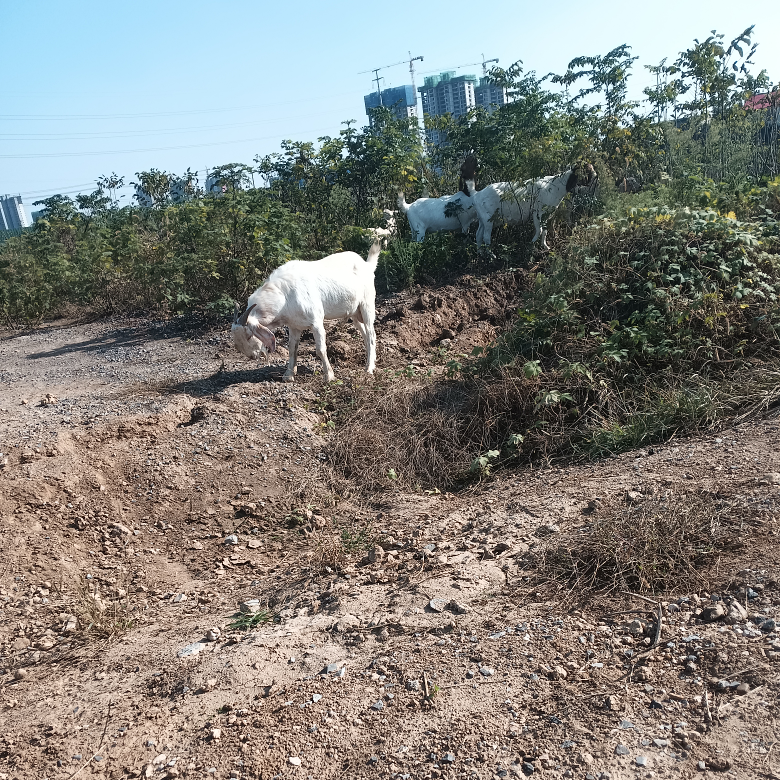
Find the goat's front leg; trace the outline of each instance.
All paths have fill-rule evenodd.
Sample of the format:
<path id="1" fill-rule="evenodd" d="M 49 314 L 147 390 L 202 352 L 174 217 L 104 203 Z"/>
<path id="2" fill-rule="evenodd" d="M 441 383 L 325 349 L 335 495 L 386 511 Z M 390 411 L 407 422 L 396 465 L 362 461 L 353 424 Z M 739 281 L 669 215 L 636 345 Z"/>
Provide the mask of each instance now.
<path id="1" fill-rule="evenodd" d="M 366 353 L 366 370 L 368 374 L 373 374 L 375 369 L 376 359 L 376 337 L 373 324 L 375 317 L 374 308 L 364 303 L 358 310 L 354 319 L 363 337 Z"/>
<path id="2" fill-rule="evenodd" d="M 323 323 L 313 324 L 312 328 L 315 344 L 316 354 L 321 361 L 326 378 L 326 381 L 330 382 L 334 380 L 335 376 L 327 357 L 325 333 Z"/>
<path id="3" fill-rule="evenodd" d="M 283 381 L 288 382 L 294 382 L 297 371 L 296 363 L 297 359 L 297 353 L 302 332 L 293 328 L 288 326 L 289 340 L 288 347 L 289 351 L 288 368 L 283 377 Z"/>
<path id="4" fill-rule="evenodd" d="M 541 215 L 537 209 L 533 213 L 533 223 L 535 228 L 535 232 L 533 237 L 530 243 L 535 243 L 539 239 L 542 232 Z"/>

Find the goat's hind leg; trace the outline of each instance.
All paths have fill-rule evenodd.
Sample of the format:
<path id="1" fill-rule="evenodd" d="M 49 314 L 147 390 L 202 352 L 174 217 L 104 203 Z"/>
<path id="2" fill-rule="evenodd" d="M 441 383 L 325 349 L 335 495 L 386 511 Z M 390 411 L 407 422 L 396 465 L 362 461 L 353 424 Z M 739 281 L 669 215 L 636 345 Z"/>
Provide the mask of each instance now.
<path id="1" fill-rule="evenodd" d="M 373 324 L 375 315 L 373 307 L 367 304 L 362 304 L 355 313 L 353 320 L 360 331 L 363 338 L 366 351 L 366 372 L 372 375 L 375 369 L 376 357 L 376 337 Z"/>
<path id="2" fill-rule="evenodd" d="M 326 377 L 326 381 L 331 382 L 336 378 L 327 357 L 325 332 L 323 323 L 321 322 L 312 326 L 312 328 L 315 344 L 316 353 L 322 364 L 324 373 Z"/>

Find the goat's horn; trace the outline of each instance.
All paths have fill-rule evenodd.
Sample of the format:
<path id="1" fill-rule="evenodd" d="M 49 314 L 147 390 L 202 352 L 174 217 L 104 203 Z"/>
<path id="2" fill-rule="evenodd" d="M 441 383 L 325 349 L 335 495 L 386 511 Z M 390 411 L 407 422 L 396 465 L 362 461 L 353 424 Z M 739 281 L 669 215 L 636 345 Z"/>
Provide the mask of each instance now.
<path id="1" fill-rule="evenodd" d="M 247 308 L 245 312 L 241 315 L 237 321 L 237 325 L 238 324 L 242 326 L 246 326 L 248 317 L 251 312 L 255 308 L 256 304 L 252 304 L 251 306 Z"/>

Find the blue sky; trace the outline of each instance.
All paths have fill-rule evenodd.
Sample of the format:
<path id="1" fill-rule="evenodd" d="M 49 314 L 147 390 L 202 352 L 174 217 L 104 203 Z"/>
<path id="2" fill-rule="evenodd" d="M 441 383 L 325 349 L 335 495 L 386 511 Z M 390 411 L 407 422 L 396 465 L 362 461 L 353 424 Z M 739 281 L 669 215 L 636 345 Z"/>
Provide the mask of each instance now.
<path id="1" fill-rule="evenodd" d="M 530 4 L 511 0 L 436 3 L 290 2 L 135 0 L 131 3 L 49 0 L 15 4 L 7 0 L 0 12 L 2 26 L 0 106 L 0 193 L 22 194 L 26 204 L 56 192 L 92 191 L 96 177 L 114 171 L 132 181 L 135 172 L 153 167 L 179 173 L 231 162 L 252 163 L 254 156 L 278 150 L 281 139 L 313 140 L 322 135 L 335 135 L 348 118 L 364 123 L 363 95 L 372 90 L 371 75 L 358 72 L 405 59 L 409 50 L 424 57 L 417 81 L 426 74 L 498 57 L 503 67 L 521 58 L 527 70 L 563 72 L 569 60 L 579 55 L 601 54 L 626 42 L 637 56 L 631 90 L 637 98 L 651 78 L 641 66 L 669 58 L 715 29 L 731 37 L 755 23 L 756 65 L 780 81 L 780 3 L 758 0 L 748 3 L 691 0 L 632 3 L 597 0 Z M 382 70 L 385 87 L 408 83 L 407 65 Z M 457 69 L 462 73 L 480 73 L 478 64 Z"/>

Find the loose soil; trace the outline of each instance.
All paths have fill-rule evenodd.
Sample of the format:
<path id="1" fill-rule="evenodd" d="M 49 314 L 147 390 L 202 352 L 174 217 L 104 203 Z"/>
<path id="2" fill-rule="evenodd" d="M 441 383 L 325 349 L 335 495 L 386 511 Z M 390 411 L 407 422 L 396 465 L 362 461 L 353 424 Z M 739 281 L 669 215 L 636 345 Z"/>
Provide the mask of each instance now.
<path id="1" fill-rule="evenodd" d="M 778 577 L 780 427 L 770 419 L 588 465 L 504 472 L 463 494 L 406 494 L 392 488 L 370 506 L 349 498 L 349 486 L 334 479 L 326 466 L 329 430 L 321 413 L 323 388 L 310 339 L 302 344 L 297 383 L 282 384 L 283 357 L 255 368 L 232 350 L 227 330 L 191 322 L 118 318 L 90 324 L 56 323 L 24 335 L 5 334 L 0 345 L 0 780 L 104 778 L 491 778 L 535 774 L 551 778 L 780 777 L 777 741 L 780 639 L 766 619 L 780 620 Z M 585 532 L 600 507 L 667 494 L 691 501 L 716 501 L 730 519 L 731 542 L 701 575 L 701 583 L 650 599 L 614 591 L 591 598 L 570 583 L 545 580 L 537 568 L 546 547 Z M 446 360 L 489 342 L 514 309 L 523 274 L 503 273 L 451 287 L 403 295 L 382 303 L 378 320 L 379 370 L 443 371 Z M 338 324 L 328 334 L 338 380 L 361 376 L 362 343 L 352 325 Z M 745 605 L 747 617 L 701 622 L 698 612 L 730 595 Z"/>

